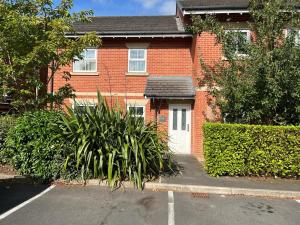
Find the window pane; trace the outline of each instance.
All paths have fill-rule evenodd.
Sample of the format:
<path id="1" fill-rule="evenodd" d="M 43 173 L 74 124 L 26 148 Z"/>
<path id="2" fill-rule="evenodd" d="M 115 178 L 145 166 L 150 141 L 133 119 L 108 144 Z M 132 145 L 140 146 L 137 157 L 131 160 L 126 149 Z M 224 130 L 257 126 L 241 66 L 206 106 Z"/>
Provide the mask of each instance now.
<path id="1" fill-rule="evenodd" d="M 186 130 L 186 109 L 182 109 L 182 130 Z"/>
<path id="2" fill-rule="evenodd" d="M 241 32 L 239 38 L 238 36 L 237 45 L 237 52 L 240 54 L 245 54 L 246 52 L 246 45 L 248 41 L 248 36 L 247 32 Z"/>
<path id="3" fill-rule="evenodd" d="M 130 106 L 129 108 L 128 106 L 128 111 L 131 115 L 133 117 L 141 120 L 144 121 L 144 107 L 139 106 L 135 107 L 137 106 Z"/>
<path id="4" fill-rule="evenodd" d="M 84 105 L 86 104 L 80 105 L 82 104 L 75 104 L 75 109 L 77 113 L 82 113 L 87 111 L 87 107 L 88 108 L 91 110 L 95 109 L 96 105 L 90 104 Z"/>
<path id="5" fill-rule="evenodd" d="M 130 59 L 137 59 L 137 54 L 138 56 L 137 50 L 130 50 Z"/>
<path id="6" fill-rule="evenodd" d="M 145 115 L 144 114 L 144 108 L 142 107 L 136 107 L 136 115 L 141 116 Z"/>
<path id="7" fill-rule="evenodd" d="M 96 62 L 94 61 L 87 61 L 86 64 L 86 71 L 96 71 Z"/>
<path id="8" fill-rule="evenodd" d="M 80 61 L 75 61 L 74 64 L 74 71 L 84 71 L 85 69 L 85 62 L 82 60 L 78 60 Z"/>
<path id="9" fill-rule="evenodd" d="M 129 71 L 139 71 L 137 72 L 145 71 L 145 61 L 138 61 L 130 60 L 129 65 Z"/>
<path id="10" fill-rule="evenodd" d="M 145 57 L 145 50 L 138 50 L 138 56 L 137 54 L 138 59 L 144 59 Z"/>
<path id="11" fill-rule="evenodd" d="M 130 52 L 130 59 L 144 59 L 145 57 L 145 50 L 143 49 L 131 49 Z"/>
<path id="12" fill-rule="evenodd" d="M 88 49 L 84 50 L 82 54 L 81 53 L 82 59 L 78 60 L 78 58 L 76 57 L 74 58 L 73 71 L 78 72 L 96 72 L 96 49 Z"/>
<path id="13" fill-rule="evenodd" d="M 96 50 L 94 49 L 89 49 L 85 50 L 85 57 L 88 59 L 95 59 L 96 57 Z"/>
<path id="14" fill-rule="evenodd" d="M 130 112 L 133 116 L 135 113 L 135 107 L 128 107 L 129 114 Z"/>
<path id="15" fill-rule="evenodd" d="M 177 113 L 178 115 L 178 109 L 173 109 L 173 130 L 177 130 L 177 122 L 178 118 L 176 117 L 178 117 Z"/>

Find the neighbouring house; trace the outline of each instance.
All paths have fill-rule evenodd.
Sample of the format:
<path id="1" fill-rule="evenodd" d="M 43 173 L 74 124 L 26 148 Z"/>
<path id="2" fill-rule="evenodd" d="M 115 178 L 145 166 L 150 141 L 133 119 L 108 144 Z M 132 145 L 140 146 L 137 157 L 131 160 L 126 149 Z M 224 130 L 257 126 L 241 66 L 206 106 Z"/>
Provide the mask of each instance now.
<path id="1" fill-rule="evenodd" d="M 202 75 L 200 64 L 200 56 L 208 63 L 223 59 L 220 45 L 216 45 L 215 37 L 209 33 L 204 33 L 199 36 L 187 32 L 186 28 L 191 22 L 191 15 L 215 14 L 219 20 L 226 24 L 235 25 L 235 29 L 241 31 L 245 36 L 250 41 L 250 31 L 246 23 L 249 19 L 248 0 L 183 0 L 177 2 L 177 13 L 173 16 L 141 16 L 119 17 L 93 17 L 91 23 L 85 24 L 74 24 L 76 33 L 68 35 L 71 39 L 94 30 L 102 39 L 102 46 L 98 49 L 92 47 L 83 51 L 83 60 L 76 60 L 69 66 L 61 69 L 61 73 L 56 76 L 54 82 L 54 91 L 68 82 L 76 89 L 76 102 L 69 98 L 65 104 L 75 107 L 79 107 L 84 104 L 89 104 L 93 107 L 96 103 L 98 89 L 106 98 L 109 104 L 117 103 L 126 110 L 132 110 L 137 117 L 142 117 L 146 121 L 157 120 L 162 128 L 166 130 L 170 137 L 170 146 L 175 153 L 182 154 L 194 154 L 199 160 L 203 160 L 202 127 L 203 123 L 208 120 L 215 120 L 219 118 L 213 112 L 206 87 L 199 87 L 198 80 Z M 69 81 L 65 81 L 62 77 L 63 71 L 69 71 L 72 76 Z M 242 50 L 237 45 L 237 54 L 243 54 Z"/>

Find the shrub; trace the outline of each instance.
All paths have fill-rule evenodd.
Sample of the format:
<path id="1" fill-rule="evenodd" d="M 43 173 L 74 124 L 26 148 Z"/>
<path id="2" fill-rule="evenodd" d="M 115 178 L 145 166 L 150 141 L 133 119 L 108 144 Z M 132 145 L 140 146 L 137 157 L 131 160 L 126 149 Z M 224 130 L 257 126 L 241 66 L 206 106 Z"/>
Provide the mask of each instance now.
<path id="1" fill-rule="evenodd" d="M 291 177 L 300 177 L 300 126 L 266 126 L 252 125 L 230 124 L 208 123 L 204 125 L 204 144 L 205 166 L 208 173 L 214 176 L 231 175 L 229 176 L 240 175 L 270 176 Z"/>
<path id="2" fill-rule="evenodd" d="M 9 133 L 6 141 L 5 154 L 11 163 L 21 174 L 31 176 L 41 181 L 48 181 L 57 178 L 63 165 L 64 158 L 62 153 L 65 148 L 66 144 L 62 139 L 58 138 L 59 130 L 58 123 L 61 118 L 61 113 L 53 111 L 37 111 L 35 112 L 27 112 L 17 120 L 16 125 Z"/>
<path id="3" fill-rule="evenodd" d="M 138 188 L 142 188 L 142 183 L 144 179 L 151 179 L 159 175 L 165 169 L 170 167 L 170 157 L 165 166 L 164 157 L 168 151 L 168 146 L 163 134 L 158 132 L 155 124 L 146 124 L 140 119 L 133 118 L 132 115 L 123 113 L 117 108 L 110 110 L 104 99 L 98 93 L 98 104 L 95 108 L 85 107 L 78 109 L 68 109 L 68 114 L 63 116 L 63 123 L 60 124 L 63 131 L 63 138 L 76 146 L 76 149 L 69 151 L 65 166 L 66 170 L 77 168 L 78 173 L 80 173 L 83 179 L 90 178 L 98 178 L 107 179 L 111 187 L 115 186 L 118 181 L 128 180 L 133 181 Z"/>
<path id="4" fill-rule="evenodd" d="M 12 128 L 14 126 L 16 119 L 14 116 L 10 116 L 8 115 L 6 116 L 0 116 L 0 163 L 4 163 L 5 161 L 4 157 L 2 153 L 2 149 L 4 148 L 4 144 L 8 133 L 10 128 Z"/>

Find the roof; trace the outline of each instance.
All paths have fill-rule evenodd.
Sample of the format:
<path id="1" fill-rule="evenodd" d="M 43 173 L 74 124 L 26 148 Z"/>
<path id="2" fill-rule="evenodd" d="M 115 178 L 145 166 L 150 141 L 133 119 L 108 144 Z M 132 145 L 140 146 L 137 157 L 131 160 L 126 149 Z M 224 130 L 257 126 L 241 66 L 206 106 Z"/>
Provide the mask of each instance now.
<path id="1" fill-rule="evenodd" d="M 91 23 L 75 23 L 74 26 L 76 33 L 95 32 L 106 35 L 113 34 L 186 34 L 182 23 L 180 19 L 175 16 L 117 16 L 119 17 L 112 16 L 107 17 L 91 17 Z"/>
<path id="2" fill-rule="evenodd" d="M 164 98 L 171 99 L 169 98 L 182 99 L 194 99 L 195 95 L 195 90 L 193 86 L 192 78 L 187 76 L 163 76 L 159 77 L 148 77 L 147 82 L 145 90 L 145 96 L 151 98 Z"/>
<path id="3" fill-rule="evenodd" d="M 233 9 L 248 9 L 250 0 L 178 0 L 177 2 L 181 10 L 212 10 Z"/>
<path id="4" fill-rule="evenodd" d="M 250 5 L 250 0 L 177 0 L 178 7 L 182 10 L 192 11 L 199 10 L 248 10 Z M 300 8 L 300 4 L 297 4 L 297 8 Z"/>

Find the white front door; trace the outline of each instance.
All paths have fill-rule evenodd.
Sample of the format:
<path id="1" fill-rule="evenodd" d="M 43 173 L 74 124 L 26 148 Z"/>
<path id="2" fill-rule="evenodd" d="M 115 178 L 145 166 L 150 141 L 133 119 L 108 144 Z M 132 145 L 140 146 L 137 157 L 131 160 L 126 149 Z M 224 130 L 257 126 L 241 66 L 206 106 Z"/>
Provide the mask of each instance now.
<path id="1" fill-rule="evenodd" d="M 169 105 L 169 139 L 169 146 L 174 153 L 177 154 L 191 154 L 191 105 L 186 105 L 180 104 L 172 105 L 173 104 Z"/>

